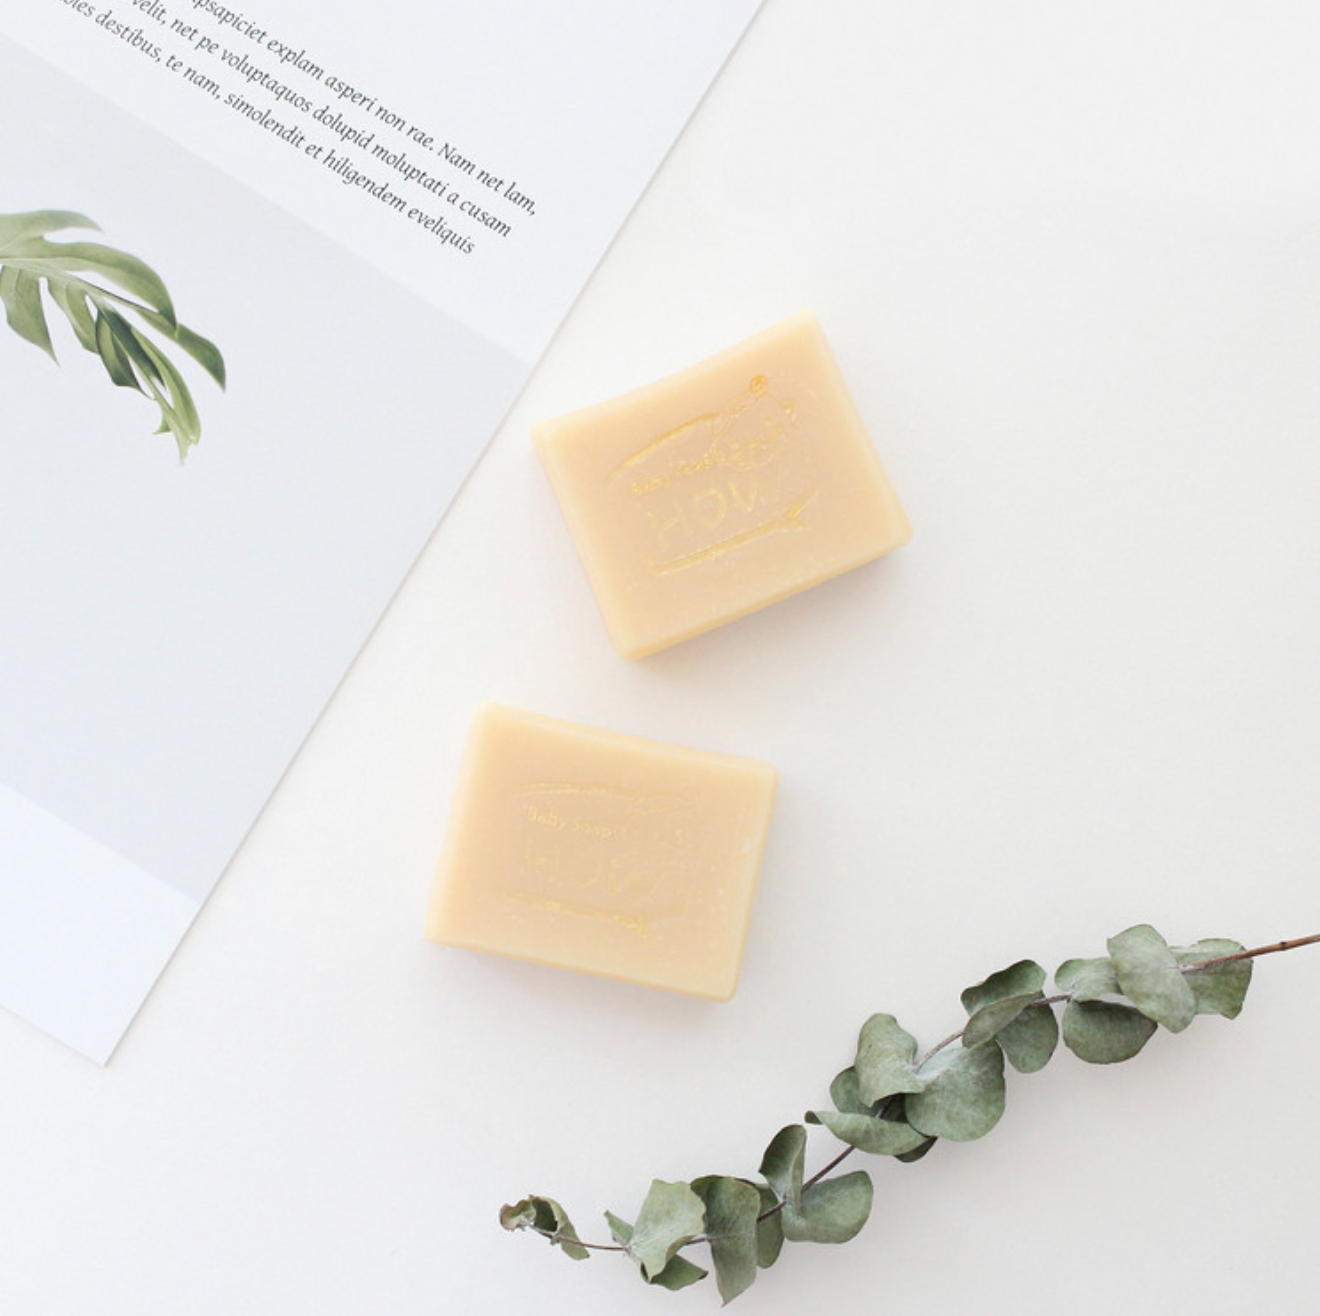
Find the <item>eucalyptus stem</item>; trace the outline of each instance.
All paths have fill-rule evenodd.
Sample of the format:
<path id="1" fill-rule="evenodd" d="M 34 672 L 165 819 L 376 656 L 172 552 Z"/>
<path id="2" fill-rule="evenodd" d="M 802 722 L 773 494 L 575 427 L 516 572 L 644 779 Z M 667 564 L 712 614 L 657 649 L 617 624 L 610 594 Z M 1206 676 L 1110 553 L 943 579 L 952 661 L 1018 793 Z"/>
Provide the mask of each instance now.
<path id="1" fill-rule="evenodd" d="M 726 1302 L 748 1288 L 761 1268 L 772 1265 L 785 1241 L 844 1242 L 856 1235 L 871 1212 L 872 1186 L 867 1172 L 833 1173 L 858 1150 L 914 1162 L 940 1139 L 958 1142 L 980 1138 L 998 1122 L 1005 1102 L 1004 1062 L 1023 1073 L 1035 1072 L 1050 1060 L 1060 1039 L 1083 1062 L 1108 1065 L 1135 1056 L 1159 1027 L 1181 1033 L 1199 1013 L 1234 1019 L 1243 1006 L 1255 958 L 1320 943 L 1320 933 L 1248 949 L 1235 942 L 1212 938 L 1188 947 L 1170 947 L 1150 925 L 1138 925 L 1108 940 L 1108 956 L 1067 961 L 1055 972 L 1055 992 L 1044 994 L 1045 971 L 1033 961 L 1022 960 L 962 992 L 968 1022 L 919 1055 L 916 1040 L 889 1015 L 873 1015 L 861 1029 L 855 1061 L 830 1084 L 836 1110 L 807 1112 L 806 1122 L 825 1125 L 845 1146 L 809 1178 L 803 1174 L 806 1130 L 800 1123 L 782 1128 L 766 1149 L 759 1180 L 707 1175 L 685 1184 L 654 1180 L 634 1226 L 606 1212 L 615 1243 L 582 1242 L 563 1209 L 551 1198 L 530 1197 L 500 1212 L 507 1229 L 530 1229 L 578 1260 L 595 1251 L 627 1253 L 648 1283 L 678 1290 L 708 1273 L 680 1254 L 699 1244 L 709 1245 L 719 1291 Z"/>

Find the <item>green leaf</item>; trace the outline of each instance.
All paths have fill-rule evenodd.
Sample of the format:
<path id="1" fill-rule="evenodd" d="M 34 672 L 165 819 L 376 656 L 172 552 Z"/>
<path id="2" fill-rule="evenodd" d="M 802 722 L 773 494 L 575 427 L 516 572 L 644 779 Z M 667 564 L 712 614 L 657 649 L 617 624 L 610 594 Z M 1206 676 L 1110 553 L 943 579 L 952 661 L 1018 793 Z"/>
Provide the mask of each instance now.
<path id="1" fill-rule="evenodd" d="M 878 1118 L 869 1114 L 828 1111 L 808 1112 L 806 1117 L 809 1122 L 821 1124 L 842 1141 L 870 1154 L 899 1156 L 912 1152 L 926 1140 L 926 1134 L 917 1131 L 905 1122 Z"/>
<path id="2" fill-rule="evenodd" d="M 928 1136 L 949 1138 L 954 1141 L 969 1141 L 983 1136 L 993 1128 L 1003 1114 L 1006 1096 L 1003 1053 L 995 1043 L 973 1047 L 951 1047 L 934 1055 L 922 1068 L 928 1084 L 922 1093 L 908 1095 L 905 1114 L 912 1126 Z"/>
<path id="3" fill-rule="evenodd" d="M 1241 953 L 1245 948 L 1241 943 L 1227 939 L 1214 938 L 1201 940 L 1189 947 L 1171 948 L 1176 961 L 1184 970 L 1186 980 L 1193 993 L 1198 1014 L 1217 1014 L 1229 1019 L 1236 1018 L 1242 1009 L 1251 980 L 1254 960 L 1246 959 L 1201 969 L 1189 967 L 1202 961 Z"/>
<path id="4" fill-rule="evenodd" d="M 647 1279 L 656 1282 L 680 1248 L 702 1231 L 705 1218 L 702 1200 L 687 1183 L 653 1180 L 639 1213 L 628 1246 L 631 1254 Z"/>
<path id="5" fill-rule="evenodd" d="M 1089 1001 L 1108 995 L 1115 995 L 1121 992 L 1112 961 L 1108 957 L 1086 959 L 1070 959 L 1060 966 L 1055 974 L 1055 982 L 1061 991 L 1069 994 L 1074 1001 Z"/>
<path id="6" fill-rule="evenodd" d="M 4 306 L 8 323 L 21 337 L 40 348 L 54 360 L 55 356 L 42 303 L 40 278 L 25 270 L 4 266 L 0 271 L 0 300 Z"/>
<path id="7" fill-rule="evenodd" d="M 145 393 L 145 388 L 134 371 L 118 337 L 114 332 L 108 319 L 103 313 L 96 318 L 95 337 L 98 353 L 112 382 L 117 386 L 132 388 Z"/>
<path id="8" fill-rule="evenodd" d="M 87 299 L 87 294 L 81 285 L 62 280 L 56 280 L 48 283 L 48 290 L 52 299 L 63 313 L 71 325 L 80 344 L 91 353 L 97 353 L 95 320 Z"/>
<path id="9" fill-rule="evenodd" d="M 917 1051 L 917 1040 L 900 1027 L 892 1015 L 874 1014 L 863 1026 L 860 1032 L 855 1067 L 859 1084 L 860 1101 L 867 1107 L 892 1094 L 921 1092 L 925 1085 L 925 1079 L 917 1073 L 914 1063 Z"/>
<path id="10" fill-rule="evenodd" d="M 756 1185 L 760 1201 L 756 1233 L 756 1254 L 758 1267 L 767 1268 L 775 1263 L 779 1256 L 784 1242 L 782 1211 L 778 1209 L 780 1199 L 771 1187 L 765 1183 Z"/>
<path id="11" fill-rule="evenodd" d="M 635 1230 L 632 1225 L 607 1210 L 604 1215 L 610 1230 L 613 1241 L 626 1248 L 630 1245 Z"/>
<path id="12" fill-rule="evenodd" d="M 1108 948 L 1122 992 L 1140 1012 L 1175 1033 L 1187 1028 L 1197 1013 L 1195 996 L 1165 939 L 1150 925 L 1136 925 L 1109 939 Z"/>
<path id="13" fill-rule="evenodd" d="M 532 1196 L 512 1205 L 505 1205 L 500 1212 L 500 1223 L 505 1229 L 513 1231 L 530 1228 L 547 1235 L 552 1235 L 550 1242 L 561 1247 L 566 1255 L 575 1260 L 586 1260 L 591 1253 L 579 1243 L 579 1237 L 566 1212 L 554 1199 Z"/>
<path id="14" fill-rule="evenodd" d="M 144 307 L 136 307 L 136 313 L 153 328 L 176 343 L 205 369 L 220 387 L 224 388 L 226 384 L 226 367 L 221 353 L 215 344 L 180 323 L 169 321 L 163 316 Z"/>
<path id="15" fill-rule="evenodd" d="M 757 1238 L 757 1219 L 761 1209 L 761 1194 L 756 1186 L 744 1180 L 723 1176 L 707 1176 L 693 1182 L 692 1188 L 703 1201 L 705 1209 L 705 1234 L 709 1241 L 717 1286 L 723 1301 L 727 1303 L 751 1286 L 756 1277 L 758 1257 Z"/>
<path id="16" fill-rule="evenodd" d="M 866 1222 L 872 1206 L 873 1188 L 869 1175 L 864 1171 L 856 1171 L 835 1178 L 822 1180 L 803 1192 L 798 1208 L 786 1206 L 784 1210 L 784 1235 L 788 1240 L 828 1243 L 843 1243 L 854 1237 Z"/>
<path id="17" fill-rule="evenodd" d="M 53 243 L 38 237 L 29 237 L 7 245 L 5 263 L 19 262 L 28 268 L 35 264 L 42 274 L 49 272 L 89 274 L 125 291 L 172 323 L 176 318 L 171 298 L 163 282 L 152 268 L 137 258 L 104 244 L 85 242 L 69 242 Z"/>
<path id="18" fill-rule="evenodd" d="M 795 1124 L 781 1129 L 770 1142 L 762 1158 L 760 1173 L 779 1197 L 793 1205 L 798 1205 L 803 1181 L 806 1131 L 803 1126 Z"/>
<path id="19" fill-rule="evenodd" d="M 1062 1032 L 1064 1042 L 1080 1059 L 1088 1063 L 1105 1064 L 1127 1060 L 1139 1052 L 1156 1030 L 1157 1024 L 1132 1007 L 1121 1003 L 1090 1000 L 1086 1001 L 1072 1000 L 1064 1010 Z"/>
<path id="20" fill-rule="evenodd" d="M 1053 1055 L 1059 1041 L 1059 1024 L 1052 1007 L 1047 1004 L 1032 1004 L 996 1034 L 996 1039 L 1010 1064 L 1020 1073 L 1033 1073 L 1043 1068 Z"/>
<path id="21" fill-rule="evenodd" d="M 188 449 L 199 441 L 201 431 L 200 420 L 190 392 L 178 371 L 153 343 L 131 325 L 125 318 L 109 308 L 102 308 L 101 318 L 109 324 L 114 337 L 141 377 L 158 386 L 150 389 L 150 395 L 160 408 L 162 419 L 160 433 L 167 429 L 174 434 L 181 458 L 185 457 Z"/>
<path id="22" fill-rule="evenodd" d="M 23 213 L 0 215 L 0 261 L 4 256 L 4 249 L 11 244 L 29 238 L 68 228 L 81 228 L 99 231 L 99 226 L 85 216 L 75 212 L 58 210 L 43 210 Z"/>

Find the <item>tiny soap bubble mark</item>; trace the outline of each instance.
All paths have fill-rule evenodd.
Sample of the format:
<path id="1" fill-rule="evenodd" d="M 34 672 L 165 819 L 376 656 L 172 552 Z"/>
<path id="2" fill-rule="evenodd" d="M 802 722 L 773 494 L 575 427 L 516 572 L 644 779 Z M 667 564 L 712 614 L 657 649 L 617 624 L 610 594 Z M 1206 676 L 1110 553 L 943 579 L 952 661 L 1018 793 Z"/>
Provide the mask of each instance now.
<path id="1" fill-rule="evenodd" d="M 181 462 L 201 438 L 201 421 L 189 386 L 161 343 L 173 344 L 194 360 L 223 388 L 227 379 L 223 358 L 216 345 L 179 322 L 169 293 L 157 273 L 136 257 L 98 242 L 52 242 L 47 235 L 66 229 L 100 230 L 93 221 L 76 212 L 51 210 L 0 215 L 0 296 L 10 328 L 57 361 L 46 313 L 45 298 L 64 315 L 79 345 L 100 360 L 112 384 L 142 393 L 160 408 L 160 424 L 155 433 L 173 434 Z"/>
<path id="2" fill-rule="evenodd" d="M 655 576 L 668 576 L 734 552 L 779 531 L 805 528 L 802 512 L 816 492 L 810 482 L 799 422 L 800 408 L 793 398 L 774 394 L 769 376 L 757 373 L 745 388 L 720 408 L 689 419 L 648 440 L 618 464 L 606 482 L 612 496 L 628 499 L 641 555 Z"/>
<path id="3" fill-rule="evenodd" d="M 1005 1108 L 1007 1067 L 1025 1075 L 1039 1071 L 1054 1057 L 1060 1040 L 1082 1062 L 1105 1065 L 1132 1058 L 1160 1028 L 1178 1034 L 1202 1014 L 1235 1019 L 1242 1009 L 1256 958 L 1320 943 L 1320 933 L 1246 950 L 1239 942 L 1217 937 L 1174 948 L 1144 923 L 1108 939 L 1106 957 L 1067 960 L 1054 973 L 1055 992 L 1045 995 L 1046 971 L 1032 960 L 1020 960 L 961 992 L 966 1024 L 923 1052 L 892 1015 L 873 1014 L 860 1029 L 854 1060 L 830 1082 L 831 1110 L 812 1110 L 774 1135 L 762 1156 L 758 1179 L 706 1174 L 683 1184 L 653 1180 L 633 1225 L 606 1211 L 613 1243 L 584 1242 L 561 1206 L 552 1198 L 530 1196 L 500 1211 L 504 1229 L 537 1233 L 578 1261 L 599 1250 L 625 1253 L 646 1283 L 677 1291 L 710 1273 L 681 1254 L 692 1246 L 707 1246 L 719 1293 L 725 1304 L 751 1286 L 760 1271 L 774 1264 L 786 1242 L 843 1243 L 857 1235 L 871 1216 L 874 1189 L 867 1170 L 835 1171 L 857 1151 L 907 1164 L 921 1161 L 937 1142 L 958 1143 L 981 1138 L 997 1124 Z M 806 1176 L 807 1125 L 821 1126 L 844 1145 L 820 1170 Z"/>

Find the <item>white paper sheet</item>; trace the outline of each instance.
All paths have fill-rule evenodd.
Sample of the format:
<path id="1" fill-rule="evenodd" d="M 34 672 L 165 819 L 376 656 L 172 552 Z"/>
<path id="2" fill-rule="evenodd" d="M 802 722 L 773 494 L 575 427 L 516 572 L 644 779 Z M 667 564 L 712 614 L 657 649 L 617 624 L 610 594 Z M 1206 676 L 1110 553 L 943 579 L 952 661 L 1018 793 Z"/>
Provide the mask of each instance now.
<path id="1" fill-rule="evenodd" d="M 513 0 L 471 7 L 386 5 L 328 14 L 289 0 L 226 6 L 210 0 L 33 0 L 0 8 L 0 79 L 12 123 L 0 152 L 0 215 L 59 208 L 86 216 L 102 231 L 53 230 L 50 241 L 98 241 L 145 260 L 167 284 L 179 321 L 211 340 L 226 358 L 224 392 L 173 343 L 159 344 L 184 372 L 203 430 L 183 463 L 153 401 L 112 381 L 42 290 L 57 365 L 0 324 L 0 1002 L 97 1060 L 105 1061 L 637 196 L 754 12 L 754 0 L 616 6 L 585 0 L 545 8 Z"/>

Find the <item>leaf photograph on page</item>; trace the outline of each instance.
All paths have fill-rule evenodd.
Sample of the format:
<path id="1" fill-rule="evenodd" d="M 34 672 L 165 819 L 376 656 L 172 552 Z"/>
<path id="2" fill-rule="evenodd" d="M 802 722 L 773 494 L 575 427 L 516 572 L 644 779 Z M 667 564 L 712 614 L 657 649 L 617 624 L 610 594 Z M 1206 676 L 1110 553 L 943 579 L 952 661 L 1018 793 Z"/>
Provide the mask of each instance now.
<path id="1" fill-rule="evenodd" d="M 216 345 L 179 322 L 167 286 L 150 266 L 130 254 L 97 242 L 51 242 L 49 233 L 67 229 L 100 229 L 96 223 L 79 212 L 46 210 L 0 215 L 0 296 L 10 328 L 57 361 L 42 293 L 64 314 L 80 346 L 100 359 L 113 385 L 137 390 L 158 405 L 161 419 L 156 434 L 172 433 L 182 462 L 201 436 L 201 418 L 185 378 L 160 344 L 128 317 L 133 316 L 160 338 L 175 344 L 202 367 L 222 389 L 226 384 L 225 363 Z"/>

